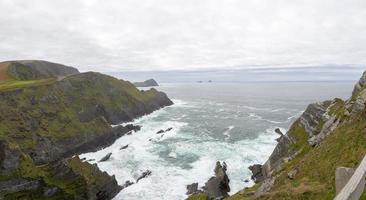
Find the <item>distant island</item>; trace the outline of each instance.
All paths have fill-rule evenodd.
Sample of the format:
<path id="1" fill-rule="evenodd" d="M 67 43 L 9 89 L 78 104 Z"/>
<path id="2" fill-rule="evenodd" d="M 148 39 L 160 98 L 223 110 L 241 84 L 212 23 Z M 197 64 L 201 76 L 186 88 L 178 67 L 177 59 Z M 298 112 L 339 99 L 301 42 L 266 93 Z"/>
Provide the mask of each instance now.
<path id="1" fill-rule="evenodd" d="M 143 82 L 136 82 L 132 83 L 136 86 L 134 87 L 150 87 L 159 86 L 157 82 L 153 79 L 149 79 Z"/>

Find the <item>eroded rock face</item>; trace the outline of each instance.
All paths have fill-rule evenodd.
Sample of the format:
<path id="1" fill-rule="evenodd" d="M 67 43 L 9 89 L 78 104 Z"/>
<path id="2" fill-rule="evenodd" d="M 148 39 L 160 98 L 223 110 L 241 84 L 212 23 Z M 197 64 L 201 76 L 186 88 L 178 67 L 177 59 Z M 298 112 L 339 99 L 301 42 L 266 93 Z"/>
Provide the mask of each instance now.
<path id="1" fill-rule="evenodd" d="M 330 101 L 325 101 L 325 102 L 310 104 L 300 118 L 300 122 L 305 129 L 305 130 L 308 134 L 310 138 L 311 137 L 318 134 L 322 125 L 322 124 L 326 119 L 324 118 L 327 111 L 327 109 L 331 103 Z"/>

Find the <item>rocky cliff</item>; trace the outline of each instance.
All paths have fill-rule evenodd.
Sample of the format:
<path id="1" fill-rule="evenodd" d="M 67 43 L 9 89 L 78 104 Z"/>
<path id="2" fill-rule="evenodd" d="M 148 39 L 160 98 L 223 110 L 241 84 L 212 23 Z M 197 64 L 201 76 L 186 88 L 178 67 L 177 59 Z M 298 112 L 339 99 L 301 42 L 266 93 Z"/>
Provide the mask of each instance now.
<path id="1" fill-rule="evenodd" d="M 268 160 L 263 164 L 259 164 L 251 167 L 253 174 L 253 179 L 257 182 L 254 187 L 245 189 L 228 198 L 233 200 L 238 199 L 333 199 L 335 196 L 335 172 L 337 167 L 341 166 L 352 167 L 356 167 L 366 153 L 366 111 L 365 107 L 366 97 L 366 73 L 364 73 L 352 92 L 352 96 L 346 101 L 337 98 L 333 100 L 310 104 L 298 120 L 294 122 L 288 132 L 277 139 L 278 143 Z M 362 198 L 366 198 L 366 192 Z"/>
<path id="2" fill-rule="evenodd" d="M 114 178 L 105 173 L 99 171 L 97 167 L 82 161 L 76 157 L 70 157 L 85 152 L 94 151 L 111 144 L 119 137 L 139 127 L 129 126 L 110 126 L 130 121 L 137 117 L 143 116 L 172 103 L 165 94 L 154 89 L 142 92 L 135 88 L 131 83 L 98 73 L 91 72 L 81 73 L 71 70 L 66 77 L 42 84 L 32 84 L 26 87 L 22 85 L 1 91 L 0 94 L 0 198 L 9 199 L 110 199 L 119 192 L 120 188 Z M 52 65 L 48 67 L 53 69 L 48 71 L 47 66 L 37 65 L 37 69 L 42 68 L 43 72 L 60 74 L 65 68 L 54 70 L 58 66 Z"/>

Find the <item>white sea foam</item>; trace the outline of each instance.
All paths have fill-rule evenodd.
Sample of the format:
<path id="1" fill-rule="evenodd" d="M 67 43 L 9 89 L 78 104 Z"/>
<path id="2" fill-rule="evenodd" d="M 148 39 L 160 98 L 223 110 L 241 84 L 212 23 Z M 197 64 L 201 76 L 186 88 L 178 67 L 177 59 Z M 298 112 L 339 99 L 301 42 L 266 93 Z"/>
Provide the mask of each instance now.
<path id="1" fill-rule="evenodd" d="M 225 138 L 225 140 L 228 140 L 230 137 L 230 132 L 234 127 L 235 126 L 231 126 L 227 127 L 227 128 L 223 133 L 223 135 L 227 136 Z"/>
<path id="2" fill-rule="evenodd" d="M 152 175 L 121 191 L 115 198 L 117 200 L 127 200 L 147 199 L 158 200 L 185 199 L 186 185 L 196 182 L 198 182 L 200 187 L 213 175 L 213 171 L 216 161 L 225 161 L 228 165 L 228 175 L 230 179 L 231 193 L 235 193 L 244 187 L 252 185 L 252 182 L 244 183 L 244 179 L 250 179 L 250 173 L 247 166 L 256 163 L 263 163 L 267 158 L 276 144 L 275 140 L 278 136 L 274 131 L 275 127 L 271 127 L 261 133 L 256 133 L 253 135 L 259 135 L 254 139 L 247 139 L 229 143 L 227 139 L 231 137 L 230 133 L 235 128 L 234 125 L 227 126 L 227 130 L 223 134 L 226 136 L 224 140 L 215 139 L 206 129 L 189 129 L 191 125 L 186 122 L 180 120 L 178 115 L 171 121 L 169 116 L 172 112 L 179 113 L 181 108 L 194 110 L 198 108 L 193 107 L 189 107 L 188 103 L 180 100 L 174 100 L 174 106 L 162 109 L 151 114 L 134 120 L 134 124 L 142 125 L 141 130 L 131 135 L 127 135 L 120 138 L 111 146 L 97 152 L 84 154 L 80 156 L 89 159 L 96 159 L 91 163 L 97 163 L 101 169 L 115 175 L 118 182 L 121 186 L 126 180 L 135 181 L 144 170 L 152 170 Z M 112 156 L 108 161 L 99 163 L 97 161 L 110 152 L 112 152 Z M 169 129 L 173 129 L 162 134 L 156 134 L 157 131 Z M 127 145 L 130 145 L 125 149 L 120 151 L 120 147 Z M 202 122 L 203 126 L 208 126 L 207 122 Z M 184 166 L 184 162 L 189 162 Z"/>

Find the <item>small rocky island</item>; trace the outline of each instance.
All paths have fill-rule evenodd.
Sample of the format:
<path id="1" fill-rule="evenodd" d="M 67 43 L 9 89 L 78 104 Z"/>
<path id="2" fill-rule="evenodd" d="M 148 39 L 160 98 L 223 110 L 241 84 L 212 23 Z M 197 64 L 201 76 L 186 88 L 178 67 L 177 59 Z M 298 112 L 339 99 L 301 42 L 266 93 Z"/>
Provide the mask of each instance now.
<path id="1" fill-rule="evenodd" d="M 140 127 L 132 125 L 117 125 L 150 113 L 156 110 L 173 104 L 166 94 L 153 89 L 142 92 L 135 87 L 132 83 L 99 73 L 93 72 L 81 73 L 75 68 L 45 61 L 9 61 L 0 63 L 0 185 L 0 199 L 51 199 L 108 200 L 113 198 L 124 186 L 118 185 L 115 177 L 99 170 L 98 166 L 90 164 L 76 156 L 82 153 L 91 152 L 110 145 L 118 138 L 133 131 L 138 131 Z M 104 159 L 108 160 L 111 154 Z"/>
<path id="2" fill-rule="evenodd" d="M 134 82 L 133 84 L 137 87 L 150 87 L 159 86 L 157 82 L 153 79 L 148 79 L 148 80 L 141 82 Z"/>

